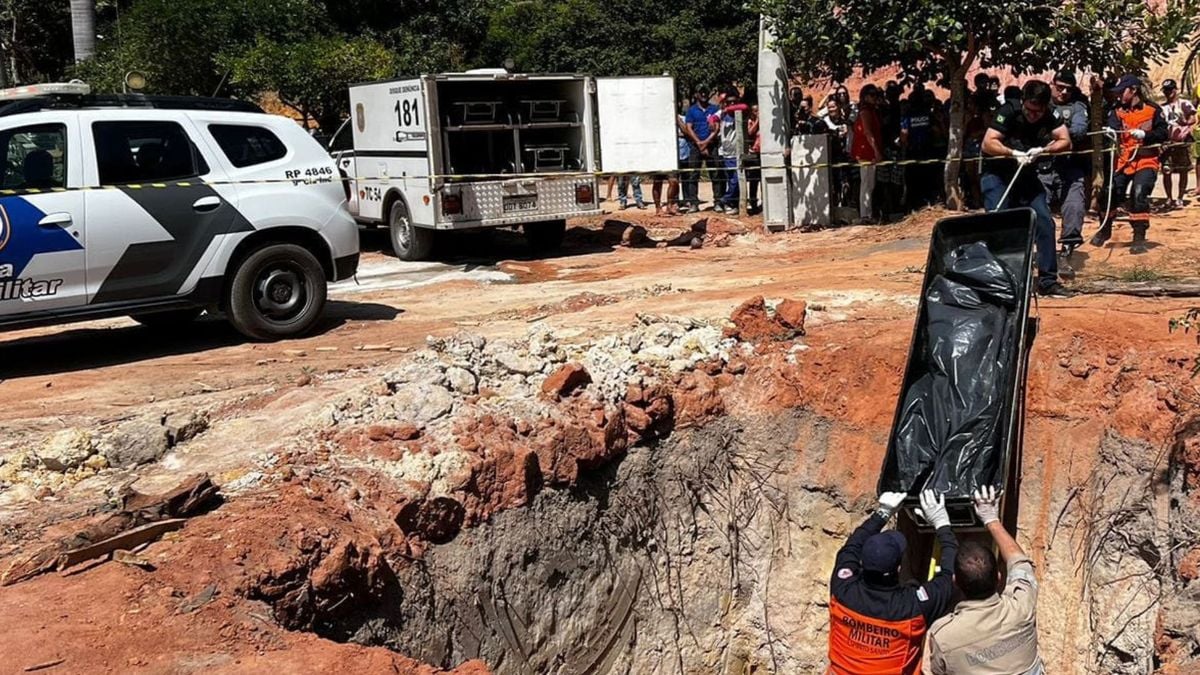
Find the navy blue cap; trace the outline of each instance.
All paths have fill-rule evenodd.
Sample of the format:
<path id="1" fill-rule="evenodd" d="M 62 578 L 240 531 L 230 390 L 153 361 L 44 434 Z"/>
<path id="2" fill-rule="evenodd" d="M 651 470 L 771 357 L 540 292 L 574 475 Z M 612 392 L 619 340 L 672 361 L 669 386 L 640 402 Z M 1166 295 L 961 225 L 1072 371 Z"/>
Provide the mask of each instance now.
<path id="1" fill-rule="evenodd" d="M 1135 75 L 1131 73 L 1128 73 L 1121 76 L 1115 85 L 1110 89 L 1115 92 L 1121 92 L 1130 87 L 1141 87 L 1141 80 Z"/>
<path id="2" fill-rule="evenodd" d="M 907 543 L 903 534 L 895 530 L 889 530 L 871 536 L 865 543 L 862 552 L 862 564 L 864 571 L 883 573 L 895 573 L 900 565 Z"/>

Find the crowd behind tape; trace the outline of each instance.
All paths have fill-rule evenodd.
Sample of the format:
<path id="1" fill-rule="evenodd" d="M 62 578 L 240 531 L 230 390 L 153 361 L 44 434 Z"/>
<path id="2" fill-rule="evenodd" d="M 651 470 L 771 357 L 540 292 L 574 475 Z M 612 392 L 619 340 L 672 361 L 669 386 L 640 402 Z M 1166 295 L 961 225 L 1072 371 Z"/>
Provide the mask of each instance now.
<path id="1" fill-rule="evenodd" d="M 193 180 L 72 187 L 0 189 L 0 197 L 81 191 L 162 189 L 245 184 L 283 184 L 306 185 L 352 181 L 361 182 L 391 183 L 416 179 L 438 179 L 450 181 L 545 178 L 558 178 L 567 179 L 589 177 L 601 178 L 636 175 L 675 175 L 708 171 L 730 171 L 730 168 L 701 168 L 678 168 L 667 172 L 650 171 L 644 172 L 563 171 L 538 173 L 434 174 L 407 174 L 399 176 L 360 176 L 222 180 L 206 181 Z M 981 156 L 954 160 L 948 158 L 883 160 L 875 162 L 822 162 L 803 164 L 792 164 L 782 167 L 743 166 L 742 171 L 757 171 L 786 169 L 799 170 L 880 166 L 903 166 L 947 163 L 953 161 L 963 164 L 976 162 L 1014 159 L 1008 156 Z M 1114 146 L 1106 148 L 1041 153 L 1037 159 L 1065 156 L 1118 153 L 1122 148 Z M 1140 150 L 1191 146 L 1199 141 L 1177 141 L 1138 146 Z"/>

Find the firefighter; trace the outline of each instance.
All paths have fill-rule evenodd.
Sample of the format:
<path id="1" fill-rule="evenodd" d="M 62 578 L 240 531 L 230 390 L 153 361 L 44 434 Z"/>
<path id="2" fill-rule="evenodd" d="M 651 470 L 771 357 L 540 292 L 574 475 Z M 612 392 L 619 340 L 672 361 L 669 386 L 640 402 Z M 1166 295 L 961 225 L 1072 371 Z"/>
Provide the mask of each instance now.
<path id="1" fill-rule="evenodd" d="M 927 490 L 920 497 L 922 515 L 935 529 L 941 546 L 940 567 L 933 579 L 923 584 L 900 584 L 899 571 L 906 544 L 905 536 L 896 530 L 881 531 L 907 497 L 906 493 L 886 492 L 880 496 L 878 509 L 855 530 L 837 554 L 831 579 L 829 659 L 831 675 L 914 674 L 920 672 L 924 637 L 929 626 L 948 611 L 953 592 L 952 571 L 957 549 L 956 539 L 951 530 L 944 497 Z"/>
<path id="2" fill-rule="evenodd" d="M 1109 195 L 1102 195 L 1105 211 L 1101 227 L 1089 242 L 1094 246 L 1102 246 L 1112 237 L 1113 206 L 1124 201 L 1132 185 L 1130 220 L 1133 236 L 1130 254 L 1144 254 L 1147 250 L 1146 234 L 1149 227 L 1149 200 L 1160 169 L 1160 145 L 1167 140 L 1168 126 L 1160 108 L 1155 103 L 1142 99 L 1141 82 L 1133 73 L 1121 76 L 1113 88 L 1118 103 L 1108 117 L 1108 127 L 1118 135 L 1118 155 Z"/>

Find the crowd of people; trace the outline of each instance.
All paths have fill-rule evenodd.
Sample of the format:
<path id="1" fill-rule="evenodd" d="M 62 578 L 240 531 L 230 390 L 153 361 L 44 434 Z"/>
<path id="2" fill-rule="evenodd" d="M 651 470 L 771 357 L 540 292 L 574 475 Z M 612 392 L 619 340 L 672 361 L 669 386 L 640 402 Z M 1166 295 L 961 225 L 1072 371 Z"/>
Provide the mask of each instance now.
<path id="1" fill-rule="evenodd" d="M 991 209 L 1027 206 L 1037 212 L 1038 292 L 1047 295 L 1071 295 L 1061 281 L 1075 278 L 1070 256 L 1085 243 L 1083 228 L 1094 169 L 1090 153 L 1096 135 L 1105 149 L 1099 227 L 1089 243 L 1100 247 L 1111 238 L 1114 219 L 1128 219 L 1133 233 L 1129 251 L 1136 255 L 1147 251 L 1151 193 L 1161 173 L 1167 198 L 1161 209 L 1182 208 L 1186 196 L 1200 195 L 1200 156 L 1196 106 L 1181 96 L 1176 81 L 1168 79 L 1161 83 L 1162 104 L 1155 103 L 1141 79 L 1132 74 L 1103 81 L 1093 78 L 1090 86 L 1104 94 L 1103 118 L 1093 125 L 1088 100 L 1072 71 L 1061 70 L 1048 82 L 1034 78 L 1021 86 L 1001 87 L 1001 79 L 983 72 L 976 75 L 965 100 L 960 185 L 966 207 Z M 837 83 L 818 105 L 796 85 L 789 90 L 792 136 L 827 136 L 832 207 L 858 214 L 855 223 L 877 223 L 943 201 L 950 131 L 949 103 L 923 84 L 889 80 L 882 86 L 864 84 L 853 101 L 848 87 Z M 681 102 L 677 120 L 679 174 L 654 175 L 653 201 L 657 215 L 701 211 L 699 184 L 703 175 L 711 181 L 713 212 L 739 214 L 739 159 L 746 179 L 748 214 L 759 211 L 759 111 L 752 94 L 731 86 L 713 94 L 705 87 L 696 88 L 691 99 Z M 609 200 L 615 182 L 621 207 L 627 208 L 630 185 L 635 206 L 646 209 L 639 176 L 609 180 Z M 1191 171 L 1197 171 L 1196 192 L 1188 193 Z M 1054 213 L 1061 219 L 1061 233 L 1055 231 Z"/>

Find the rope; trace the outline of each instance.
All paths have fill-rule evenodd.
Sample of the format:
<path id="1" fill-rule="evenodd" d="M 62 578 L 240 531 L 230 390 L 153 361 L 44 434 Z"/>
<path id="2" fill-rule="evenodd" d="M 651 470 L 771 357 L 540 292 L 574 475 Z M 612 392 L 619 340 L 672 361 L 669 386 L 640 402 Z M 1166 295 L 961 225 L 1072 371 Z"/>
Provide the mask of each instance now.
<path id="1" fill-rule="evenodd" d="M 163 189 L 181 187 L 269 184 L 311 185 L 352 181 L 393 184 L 411 180 L 440 180 L 454 182 L 477 180 L 525 180 L 542 178 L 547 179 L 575 180 L 583 178 L 602 178 L 637 175 L 702 173 L 705 168 L 685 169 L 658 171 L 622 172 L 588 171 L 567 171 L 519 173 L 431 174 L 407 174 L 399 176 L 312 177 L 224 180 L 195 180 L 71 187 L 0 189 L 0 196 L 13 196 L 47 194 L 78 191 Z M 820 162 L 790 165 L 786 167 L 754 167 L 757 172 L 774 168 L 800 170 L 835 168 L 929 165 L 956 162 L 960 163 L 1004 160 L 1013 161 L 1011 156 L 982 156 L 974 158 L 953 158 L 883 160 L 875 162 Z M 1092 149 L 1041 153 L 1037 159 L 1089 155 L 1093 153 Z M 1149 149 L 1163 149 L 1193 145 L 1190 140 L 1138 146 L 1137 151 Z M 1115 145 L 1100 152 L 1115 155 L 1120 148 Z"/>

